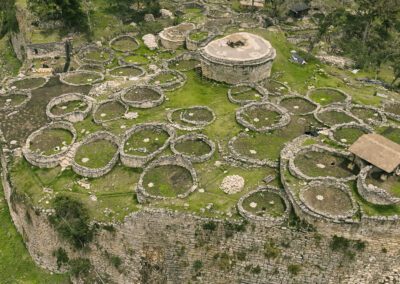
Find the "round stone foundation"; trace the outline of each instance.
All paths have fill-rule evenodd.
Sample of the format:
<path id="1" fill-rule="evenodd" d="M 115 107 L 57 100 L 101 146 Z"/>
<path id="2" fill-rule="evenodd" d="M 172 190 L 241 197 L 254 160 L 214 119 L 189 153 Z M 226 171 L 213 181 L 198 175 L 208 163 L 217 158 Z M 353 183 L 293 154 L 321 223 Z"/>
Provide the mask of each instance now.
<path id="1" fill-rule="evenodd" d="M 212 41 L 201 49 L 202 63 L 202 75 L 213 80 L 230 84 L 236 84 L 242 82 L 258 82 L 264 80 L 270 76 L 273 61 L 276 56 L 276 51 L 268 41 L 257 35 L 243 32 L 229 35 L 223 38 Z"/>

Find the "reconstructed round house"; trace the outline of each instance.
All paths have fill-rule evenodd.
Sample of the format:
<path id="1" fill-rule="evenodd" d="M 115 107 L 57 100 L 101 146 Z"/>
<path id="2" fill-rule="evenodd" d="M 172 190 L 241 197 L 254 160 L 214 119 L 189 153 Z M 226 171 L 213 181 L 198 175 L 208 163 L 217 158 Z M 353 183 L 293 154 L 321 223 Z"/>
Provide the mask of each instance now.
<path id="1" fill-rule="evenodd" d="M 225 82 L 231 84 L 236 84 L 242 82 L 257 82 L 269 78 L 273 62 L 276 56 L 276 51 L 268 41 L 257 35 L 244 32 L 240 32 L 229 35 L 220 39 L 215 40 L 211 42 L 201 50 L 202 59 L 202 72 L 205 77 L 218 81 Z"/>

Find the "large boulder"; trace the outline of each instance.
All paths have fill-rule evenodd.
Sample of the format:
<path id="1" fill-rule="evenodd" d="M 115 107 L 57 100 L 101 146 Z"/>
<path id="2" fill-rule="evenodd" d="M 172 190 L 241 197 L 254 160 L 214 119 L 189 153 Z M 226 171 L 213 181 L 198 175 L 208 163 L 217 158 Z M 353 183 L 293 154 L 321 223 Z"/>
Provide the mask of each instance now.
<path id="1" fill-rule="evenodd" d="M 158 45 L 156 36 L 152 34 L 147 34 L 143 36 L 142 39 L 145 45 L 151 50 L 153 50 L 158 49 Z"/>

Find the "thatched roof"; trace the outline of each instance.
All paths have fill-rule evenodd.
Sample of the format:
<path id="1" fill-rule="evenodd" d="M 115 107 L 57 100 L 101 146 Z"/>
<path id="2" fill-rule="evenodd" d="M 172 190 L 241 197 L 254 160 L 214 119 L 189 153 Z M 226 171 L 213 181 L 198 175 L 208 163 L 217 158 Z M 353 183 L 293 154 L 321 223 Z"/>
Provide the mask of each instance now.
<path id="1" fill-rule="evenodd" d="M 388 173 L 393 172 L 400 164 L 400 145 L 380 135 L 376 134 L 364 134 L 352 145 L 350 146 L 349 151 L 364 160 Z"/>

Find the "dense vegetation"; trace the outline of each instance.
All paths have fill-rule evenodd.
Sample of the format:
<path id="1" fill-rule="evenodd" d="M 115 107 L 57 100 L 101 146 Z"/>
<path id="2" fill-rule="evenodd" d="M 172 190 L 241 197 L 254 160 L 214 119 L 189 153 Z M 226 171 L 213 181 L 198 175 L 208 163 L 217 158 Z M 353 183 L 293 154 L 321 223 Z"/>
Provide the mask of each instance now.
<path id="1" fill-rule="evenodd" d="M 15 14 L 15 0 L 3 0 L 1 1 L 0 2 L 0 39 L 6 34 L 9 32 L 14 31 L 14 32 L 18 31 L 18 23 Z"/>

